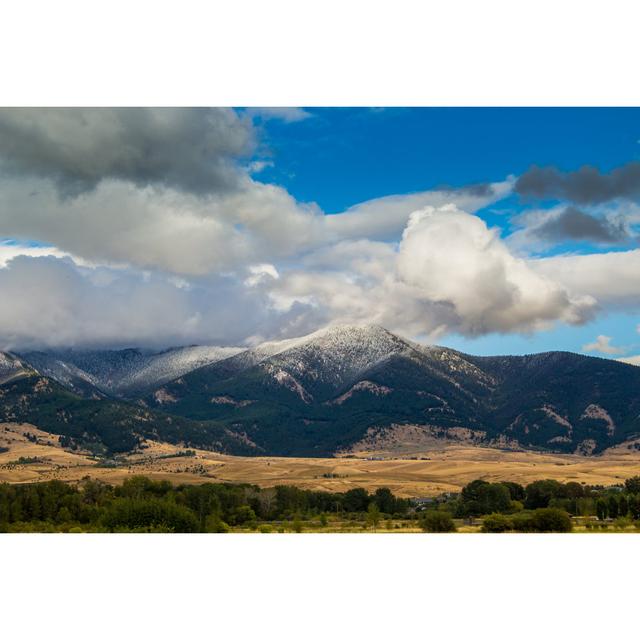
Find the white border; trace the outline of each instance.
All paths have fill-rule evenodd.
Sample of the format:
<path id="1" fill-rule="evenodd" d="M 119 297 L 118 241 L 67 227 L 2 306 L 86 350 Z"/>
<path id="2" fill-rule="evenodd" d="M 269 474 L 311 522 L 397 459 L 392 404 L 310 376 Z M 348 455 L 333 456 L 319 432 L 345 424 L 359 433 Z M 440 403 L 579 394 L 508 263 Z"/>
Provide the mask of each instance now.
<path id="1" fill-rule="evenodd" d="M 237 0 L 233 2 L 116 0 L 108 2 L 23 0 L 2 6 L 0 105 L 640 105 L 637 77 L 638 4 L 622 0 L 566 2 L 555 0 L 414 1 L 328 0 L 322 2 Z M 634 631 L 639 538 L 632 535 L 480 536 L 357 535 L 353 536 L 163 536 L 25 535 L 0 536 L 2 567 L 0 594 L 2 635 L 8 638 L 170 638 L 200 635 L 228 638 L 395 638 L 418 634 L 442 638 L 603 638 Z"/>
<path id="2" fill-rule="evenodd" d="M 442 638 L 601 638 L 622 636 L 634 628 L 638 592 L 633 587 L 639 566 L 636 535 L 619 534 L 551 535 L 323 534 L 150 535 L 27 535 L 2 536 L 3 574 L 0 589 L 3 635 L 8 638 L 190 638 L 195 637 L 308 639 L 437 637 Z"/>
<path id="3" fill-rule="evenodd" d="M 556 0 L 519 1 L 507 0 L 396 0 L 391 3 L 378 0 L 325 0 L 321 3 L 296 0 L 180 0 L 115 0 L 89 3 L 84 0 L 23 0 L 2 5 L 0 105 L 223 105 L 227 106 L 406 105 L 639 105 L 640 91 L 637 80 L 638 3 L 627 0 L 560 2 Z"/>

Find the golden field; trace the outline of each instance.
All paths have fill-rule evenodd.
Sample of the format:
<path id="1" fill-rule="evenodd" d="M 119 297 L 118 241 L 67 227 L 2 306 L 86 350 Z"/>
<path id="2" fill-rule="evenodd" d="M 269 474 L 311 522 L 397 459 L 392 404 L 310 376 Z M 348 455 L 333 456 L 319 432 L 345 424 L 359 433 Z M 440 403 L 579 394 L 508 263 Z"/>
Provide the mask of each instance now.
<path id="1" fill-rule="evenodd" d="M 101 467 L 96 459 L 85 453 L 68 451 L 61 448 L 57 437 L 29 425 L 0 424 L 0 446 L 9 449 L 0 455 L 0 482 L 23 483 L 58 479 L 68 482 L 75 482 L 87 476 L 116 484 L 133 475 L 146 475 L 155 479 L 167 479 L 174 483 L 245 482 L 264 487 L 286 484 L 311 489 L 338 492 L 361 486 L 371 491 L 383 486 L 402 497 L 431 496 L 446 491 L 457 491 L 470 481 L 480 478 L 491 481 L 510 480 L 524 484 L 543 478 L 606 485 L 619 484 L 632 475 L 640 475 L 640 452 L 622 445 L 592 457 L 494 449 L 438 440 L 422 443 L 420 450 L 359 452 L 352 457 L 317 458 L 235 457 L 195 449 L 195 456 L 175 456 L 185 449 L 165 443 L 148 442 L 142 451 L 122 457 L 115 468 Z M 32 460 L 18 464 L 20 457 Z"/>

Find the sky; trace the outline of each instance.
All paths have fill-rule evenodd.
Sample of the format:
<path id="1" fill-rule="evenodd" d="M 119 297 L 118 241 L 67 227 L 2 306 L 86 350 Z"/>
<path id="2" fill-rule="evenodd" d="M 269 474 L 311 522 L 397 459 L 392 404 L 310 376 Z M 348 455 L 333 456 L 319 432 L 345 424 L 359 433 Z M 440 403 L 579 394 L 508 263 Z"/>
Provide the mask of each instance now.
<path id="1" fill-rule="evenodd" d="M 482 355 L 567 350 L 640 363 L 640 109 L 575 108 L 288 108 L 216 109 L 0 109 L 0 348 L 16 350 L 69 346 L 170 346 L 197 343 L 251 345 L 264 340 L 300 336 L 327 325 L 374 323 L 412 339 Z"/>

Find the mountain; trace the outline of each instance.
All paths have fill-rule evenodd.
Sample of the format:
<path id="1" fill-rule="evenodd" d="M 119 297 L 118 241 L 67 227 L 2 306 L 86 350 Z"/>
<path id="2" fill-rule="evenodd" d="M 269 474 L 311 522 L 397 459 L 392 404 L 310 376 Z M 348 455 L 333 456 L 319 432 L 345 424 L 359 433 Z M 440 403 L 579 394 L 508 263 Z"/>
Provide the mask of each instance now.
<path id="1" fill-rule="evenodd" d="M 15 355 L 8 353 L 0 352 L 0 384 L 3 384 L 17 378 L 29 375 L 30 371 L 29 367 L 17 357 Z"/>
<path id="2" fill-rule="evenodd" d="M 510 357 L 474 357 L 441 347 L 419 345 L 376 326 L 347 326 L 323 330 L 302 338 L 266 344 L 196 370 L 162 386 L 144 397 L 146 405 L 196 420 L 213 419 L 243 433 L 265 453 L 284 455 L 322 455 L 348 448 L 365 439 L 393 436 L 393 431 L 407 425 L 436 436 L 446 436 L 505 446 L 537 448 L 566 452 L 596 453 L 640 432 L 640 369 L 620 362 L 562 352 Z"/>
<path id="3" fill-rule="evenodd" d="M 132 349 L 120 351 L 61 351 L 2 355 L 0 359 L 0 419 L 21 419 L 55 433 L 66 434 L 85 445 L 94 441 L 109 452 L 126 449 L 146 436 L 234 453 L 319 456 L 356 448 L 370 448 L 429 437 L 453 438 L 475 444 L 593 454 L 640 434 L 640 368 L 620 362 L 565 352 L 554 352 L 522 356 L 475 357 L 442 347 L 416 344 L 377 326 L 343 326 L 328 328 L 300 338 L 268 342 L 247 350 L 212 347 L 186 347 L 155 353 Z"/>
<path id="4" fill-rule="evenodd" d="M 135 349 L 111 350 L 78 350 L 66 349 L 43 352 L 33 351 L 19 354 L 22 359 L 42 375 L 49 377 L 76 392 L 85 394 L 93 387 L 101 392 L 119 397 L 131 397 L 169 381 L 198 368 L 237 354 L 242 349 L 230 347 L 200 346 L 174 348 L 158 352 Z"/>
<path id="5" fill-rule="evenodd" d="M 65 445 L 74 448 L 79 447 L 101 454 L 112 454 L 132 450 L 144 439 L 154 439 L 231 453 L 253 454 L 254 446 L 245 437 L 229 430 L 224 426 L 211 421 L 195 421 L 128 402 L 108 398 L 104 394 L 96 393 L 90 398 L 84 397 L 48 377 L 44 376 L 12 354 L 0 352 L 0 422 L 26 422 L 36 425 L 43 430 L 63 436 Z"/>

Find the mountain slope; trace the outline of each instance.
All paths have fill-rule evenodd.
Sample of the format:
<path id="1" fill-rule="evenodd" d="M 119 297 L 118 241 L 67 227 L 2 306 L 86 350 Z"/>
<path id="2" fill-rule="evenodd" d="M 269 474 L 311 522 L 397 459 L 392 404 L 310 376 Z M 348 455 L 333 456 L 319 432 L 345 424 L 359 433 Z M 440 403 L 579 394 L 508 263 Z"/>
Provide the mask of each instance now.
<path id="1" fill-rule="evenodd" d="M 474 357 L 446 348 L 416 344 L 376 326 L 333 327 L 297 339 L 269 342 L 244 351 L 194 346 L 154 353 L 131 350 L 105 352 L 67 351 L 43 354 L 3 355 L 0 367 L 0 418 L 28 420 L 44 429 L 89 441 L 96 440 L 112 451 L 132 446 L 142 437 L 189 442 L 231 452 L 289 455 L 326 455 L 381 438 L 387 442 L 406 434 L 461 438 L 473 443 L 591 454 L 640 434 L 640 368 L 614 361 L 561 352 L 509 357 Z M 117 394 L 121 400 L 110 399 L 107 394 Z"/>
<path id="2" fill-rule="evenodd" d="M 31 370 L 29 366 L 14 355 L 9 353 L 0 352 L 0 384 L 2 384 L 16 378 L 23 377 L 31 374 Z"/>
<path id="3" fill-rule="evenodd" d="M 597 452 L 640 432 L 640 369 L 622 363 L 568 353 L 539 354 L 535 356 L 484 358 L 470 356 L 442 347 L 425 347 L 394 335 L 379 327 L 336 327 L 295 340 L 269 343 L 184 375 L 145 396 L 147 405 L 197 420 L 213 419 L 243 432 L 269 453 L 288 455 L 320 455 L 348 447 L 377 430 L 394 429 L 393 425 L 413 424 L 440 435 L 465 434 L 475 441 L 563 451 Z"/>
<path id="4" fill-rule="evenodd" d="M 66 436 L 65 443 L 70 446 L 79 446 L 101 454 L 112 454 L 133 449 L 145 438 L 153 439 L 212 449 L 229 453 L 254 453 L 256 447 L 242 434 L 238 434 L 217 423 L 209 421 L 199 422 L 132 404 L 99 396 L 89 399 L 76 394 L 49 378 L 42 376 L 19 361 L 10 354 L 0 353 L 3 377 L 0 383 L 0 422 L 28 422 L 47 432 Z M 10 370 L 7 361 L 14 362 Z M 10 376 L 6 374 L 7 370 L 15 372 Z"/>
<path id="5" fill-rule="evenodd" d="M 198 368 L 237 354 L 241 349 L 230 347 L 200 346 L 174 348 L 160 352 L 153 352 L 136 349 L 112 350 L 59 350 L 44 352 L 28 352 L 20 354 L 21 358 L 42 375 L 49 377 L 77 393 L 86 394 L 92 387 L 102 392 L 120 397 L 131 397 Z"/>

